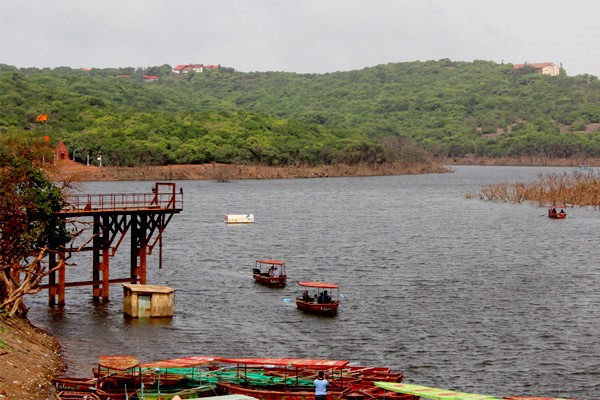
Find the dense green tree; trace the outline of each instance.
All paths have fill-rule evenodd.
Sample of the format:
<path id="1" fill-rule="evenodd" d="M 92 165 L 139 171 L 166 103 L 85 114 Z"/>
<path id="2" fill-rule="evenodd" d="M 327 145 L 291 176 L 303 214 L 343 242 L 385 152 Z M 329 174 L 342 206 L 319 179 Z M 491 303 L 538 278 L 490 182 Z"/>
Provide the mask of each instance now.
<path id="1" fill-rule="evenodd" d="M 68 234 L 60 220 L 54 213 L 62 208 L 64 203 L 62 192 L 45 175 L 38 164 L 47 148 L 43 146 L 41 140 L 29 140 L 29 136 L 23 135 L 16 137 L 11 135 L 0 137 L 0 204 L 0 309 L 11 316 L 25 317 L 27 310 L 22 296 L 40 291 L 39 285 L 42 279 L 49 272 L 43 258 L 67 240 Z"/>
<path id="2" fill-rule="evenodd" d="M 127 165 L 202 162 L 228 162 L 282 164 L 389 161 L 396 153 L 387 149 L 390 136 L 409 139 L 418 155 L 423 149 L 441 157 L 475 155 L 498 157 L 512 155 L 571 156 L 582 154 L 599 157 L 598 135 L 593 133 L 594 124 L 600 123 L 600 81 L 592 75 L 551 77 L 539 75 L 530 67 L 515 71 L 510 64 L 497 64 L 489 61 L 459 62 L 444 60 L 385 64 L 360 70 L 322 74 L 299 74 L 279 72 L 240 73 L 228 67 L 194 74 L 172 74 L 170 65 L 141 68 L 74 69 L 63 67 L 53 69 L 21 68 L 0 64 L 0 132 L 41 131 L 34 120 L 39 113 L 47 113 L 50 117 L 44 127 L 54 143 L 61 139 L 71 148 L 95 154 L 101 150 L 112 165 Z M 158 82 L 143 82 L 143 75 L 160 75 Z"/>

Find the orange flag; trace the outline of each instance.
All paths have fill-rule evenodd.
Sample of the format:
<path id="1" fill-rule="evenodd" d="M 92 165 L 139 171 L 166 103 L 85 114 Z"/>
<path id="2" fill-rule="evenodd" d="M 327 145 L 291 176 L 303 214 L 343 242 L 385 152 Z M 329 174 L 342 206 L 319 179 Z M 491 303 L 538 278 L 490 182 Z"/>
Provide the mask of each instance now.
<path id="1" fill-rule="evenodd" d="M 43 122 L 47 121 L 48 117 L 48 114 L 41 114 L 37 116 L 36 121 L 39 122 Z"/>

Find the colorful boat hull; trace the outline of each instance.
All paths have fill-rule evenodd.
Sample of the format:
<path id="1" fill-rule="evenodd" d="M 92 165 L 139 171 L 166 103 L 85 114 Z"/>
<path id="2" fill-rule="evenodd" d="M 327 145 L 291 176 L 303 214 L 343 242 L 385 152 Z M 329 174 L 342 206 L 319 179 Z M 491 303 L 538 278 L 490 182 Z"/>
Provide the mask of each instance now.
<path id="1" fill-rule="evenodd" d="M 295 300 L 298 309 L 304 312 L 316 315 L 329 316 L 336 316 L 338 312 L 339 304 L 338 302 L 323 303 L 302 301 L 304 300 L 297 298 Z"/>

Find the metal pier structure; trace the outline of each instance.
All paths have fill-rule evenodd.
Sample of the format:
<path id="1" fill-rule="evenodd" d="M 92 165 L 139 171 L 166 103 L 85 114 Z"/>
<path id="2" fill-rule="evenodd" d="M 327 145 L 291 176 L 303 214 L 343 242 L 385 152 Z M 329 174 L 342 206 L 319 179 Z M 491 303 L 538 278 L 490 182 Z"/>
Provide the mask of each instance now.
<path id="1" fill-rule="evenodd" d="M 156 182 L 151 193 L 94 194 L 67 196 L 68 207 L 58 212 L 65 224 L 75 221 L 91 224 L 92 235 L 79 246 L 75 246 L 73 242 L 60 246 L 60 250 L 49 255 L 49 269 L 48 284 L 42 285 L 42 289 L 48 289 L 49 306 L 63 306 L 65 302 L 65 292 L 67 287 L 82 286 L 92 286 L 93 301 L 109 301 L 109 286 L 113 283 L 133 283 L 146 284 L 147 256 L 151 254 L 156 245 L 159 244 L 159 262 L 162 267 L 162 235 L 173 216 L 183 210 L 183 189 L 176 190 L 175 183 Z M 92 251 L 92 281 L 66 282 L 67 268 L 65 264 L 67 253 Z M 130 232 L 130 273 L 128 277 L 112 278 L 110 274 L 110 257 L 115 255 L 127 232 Z M 82 241 L 81 235 L 75 240 Z"/>

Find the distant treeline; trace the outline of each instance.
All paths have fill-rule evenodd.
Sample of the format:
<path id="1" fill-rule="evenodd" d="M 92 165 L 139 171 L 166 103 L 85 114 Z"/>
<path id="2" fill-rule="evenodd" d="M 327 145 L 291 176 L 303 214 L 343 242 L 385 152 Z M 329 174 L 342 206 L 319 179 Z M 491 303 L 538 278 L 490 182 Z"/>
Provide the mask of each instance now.
<path id="1" fill-rule="evenodd" d="M 84 161 L 87 154 L 102 154 L 105 163 L 123 166 L 202 163 L 211 162 L 278 165 L 356 163 L 379 163 L 398 160 L 424 162 L 433 157 L 600 157 L 600 81 L 593 75 L 566 76 L 565 70 L 555 77 L 541 75 L 529 68 L 514 70 L 512 66 L 485 61 L 464 62 L 434 61 L 386 64 L 354 71 L 322 74 L 300 74 L 280 72 L 241 73 L 226 67 L 197 73 L 173 74 L 170 66 L 81 70 L 64 67 L 51 69 L 21 68 L 0 64 L 0 132 L 27 132 L 47 138 L 53 143 L 63 140 L 77 160 Z M 40 114 L 48 114 L 47 121 L 35 121 Z M 145 81 L 147 75 L 159 76 L 157 81 Z"/>

